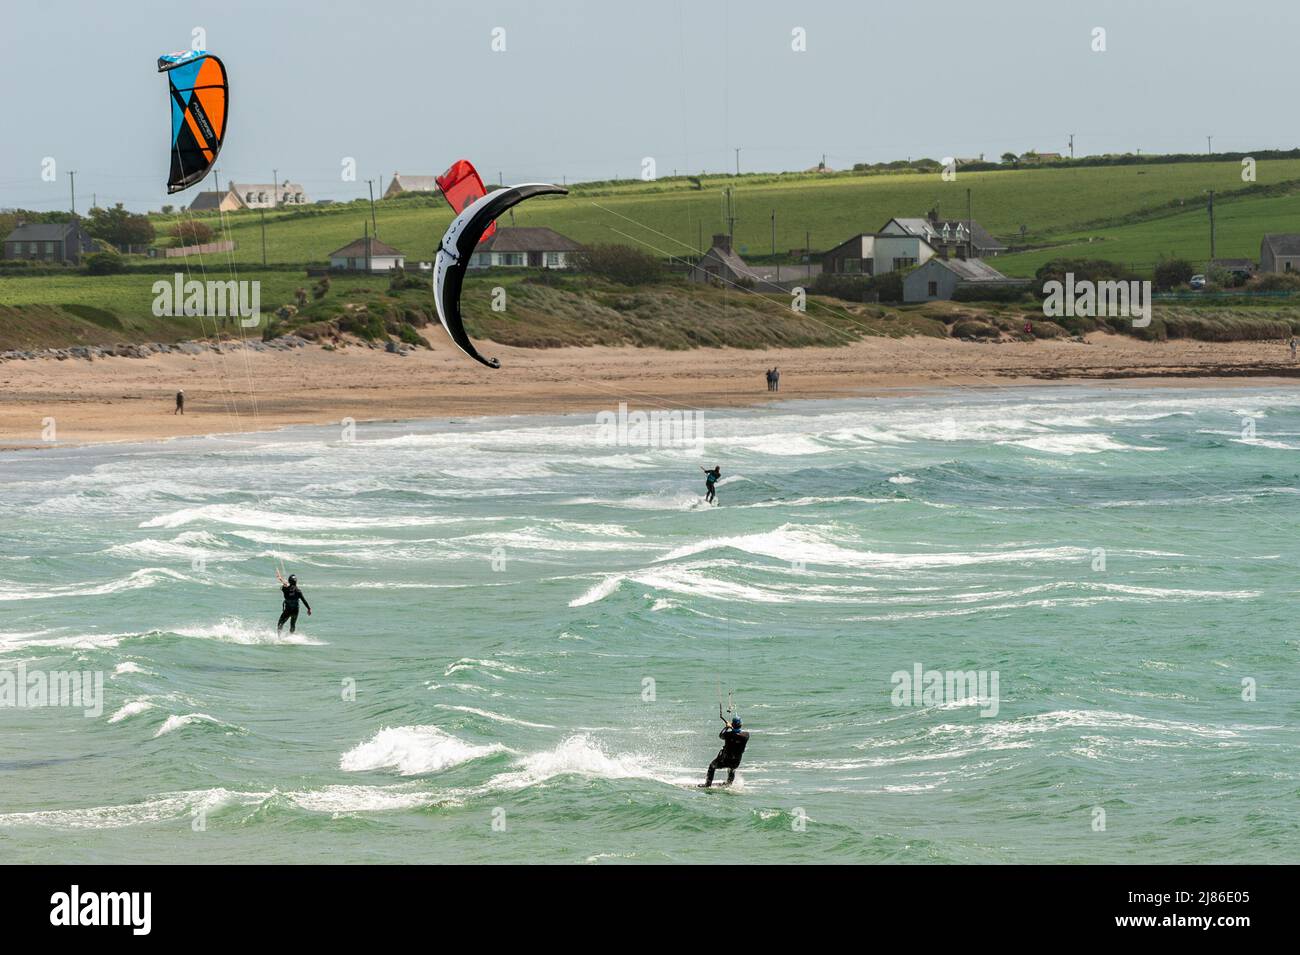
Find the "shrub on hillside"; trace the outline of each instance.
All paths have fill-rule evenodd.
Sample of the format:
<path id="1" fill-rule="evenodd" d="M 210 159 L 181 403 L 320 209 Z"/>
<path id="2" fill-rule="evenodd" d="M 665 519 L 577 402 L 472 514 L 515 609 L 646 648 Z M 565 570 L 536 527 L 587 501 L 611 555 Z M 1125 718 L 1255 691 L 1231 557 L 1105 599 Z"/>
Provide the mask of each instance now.
<path id="1" fill-rule="evenodd" d="M 981 302 L 1014 303 L 1021 302 L 1032 295 L 1030 288 L 1024 285 L 1016 286 L 996 286 L 982 287 L 978 285 L 960 286 L 954 290 L 952 300 L 959 302 Z"/>
<path id="2" fill-rule="evenodd" d="M 176 241 L 176 246 L 189 246 L 206 244 L 213 238 L 213 231 L 209 226 L 198 220 L 189 219 L 180 222 L 173 226 L 169 233 Z"/>
<path id="3" fill-rule="evenodd" d="M 123 273 L 125 269 L 121 256 L 115 252 L 97 252 L 89 255 L 84 259 L 85 269 L 88 275 L 106 275 Z"/>
<path id="4" fill-rule="evenodd" d="M 1253 276 L 1247 283 L 1247 288 L 1253 291 L 1300 291 L 1300 273 L 1263 273 Z"/>
<path id="5" fill-rule="evenodd" d="M 1075 282 L 1086 280 L 1095 282 L 1110 281 L 1131 281 L 1140 280 L 1138 276 L 1122 264 L 1106 260 L 1096 259 L 1067 259 L 1063 258 L 1047 262 L 1037 270 L 1031 290 L 1038 296 L 1045 299 L 1049 294 L 1043 290 L 1047 282 L 1054 281 L 1064 283 L 1067 274 L 1072 274 Z"/>
<path id="6" fill-rule="evenodd" d="M 952 327 L 952 336 L 959 338 L 983 338 L 988 339 L 999 338 L 1001 333 L 997 327 L 987 322 L 971 319 L 966 319 L 956 322 Z"/>
<path id="7" fill-rule="evenodd" d="M 655 283 L 661 279 L 663 272 L 661 261 L 648 253 L 630 246 L 614 244 L 598 244 L 586 248 L 569 256 L 574 268 L 620 284 L 632 286 Z"/>
<path id="8" fill-rule="evenodd" d="M 1155 266 L 1154 273 L 1154 288 L 1159 291 L 1166 291 L 1188 283 L 1195 273 L 1193 265 L 1185 259 L 1175 258 L 1164 259 Z"/>

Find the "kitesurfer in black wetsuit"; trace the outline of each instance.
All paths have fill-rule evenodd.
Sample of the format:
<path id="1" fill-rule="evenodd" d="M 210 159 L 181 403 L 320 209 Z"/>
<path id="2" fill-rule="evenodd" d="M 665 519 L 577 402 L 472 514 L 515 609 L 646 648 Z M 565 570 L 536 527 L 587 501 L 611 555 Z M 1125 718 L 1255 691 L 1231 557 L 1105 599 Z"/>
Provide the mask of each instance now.
<path id="1" fill-rule="evenodd" d="M 705 501 L 709 503 L 714 502 L 716 497 L 715 484 L 720 477 L 720 466 L 716 466 L 712 470 L 701 468 L 706 474 L 706 492 Z"/>
<path id="2" fill-rule="evenodd" d="M 715 772 L 723 767 L 729 771 L 725 785 L 733 783 L 735 776 L 735 771 L 739 766 L 750 734 L 742 729 L 742 720 L 734 716 L 730 723 L 719 734 L 719 738 L 723 740 L 723 747 L 708 767 L 706 780 L 701 786 L 706 789 L 712 786 Z"/>
<path id="3" fill-rule="evenodd" d="M 277 634 L 280 633 L 286 621 L 289 622 L 291 634 L 296 632 L 296 623 L 299 612 L 299 601 L 306 607 L 308 615 L 312 614 L 311 606 L 297 585 L 296 575 L 290 575 L 286 582 L 277 570 L 276 577 L 280 581 L 283 598 L 282 613 L 277 624 Z"/>

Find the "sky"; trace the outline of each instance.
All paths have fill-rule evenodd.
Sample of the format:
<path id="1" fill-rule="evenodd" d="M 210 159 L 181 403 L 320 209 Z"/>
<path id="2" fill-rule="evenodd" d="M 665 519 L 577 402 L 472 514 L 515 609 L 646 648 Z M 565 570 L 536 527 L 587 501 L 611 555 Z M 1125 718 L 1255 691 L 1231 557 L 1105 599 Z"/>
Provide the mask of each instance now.
<path id="1" fill-rule="evenodd" d="M 191 48 L 197 38 L 226 61 L 231 87 L 229 130 L 217 167 L 222 181 L 270 183 L 273 174 L 303 184 L 311 199 L 353 199 L 386 188 L 394 172 L 436 175 L 458 158 L 470 158 L 489 181 L 568 181 L 640 177 L 648 157 L 658 175 L 731 171 L 749 172 L 805 169 L 825 159 L 836 170 L 861 162 L 1044 151 L 1068 153 L 1071 132 L 1078 155 L 1108 152 L 1197 152 L 1246 150 L 1300 146 L 1295 64 L 1300 4 L 1292 0 L 1226 4 L 1219 0 L 930 0 L 924 3 L 875 0 L 602 0 L 428 0 L 245 2 L 45 0 L 5 6 L 0 36 L 0 208 L 67 209 L 70 171 L 75 171 L 78 209 L 120 202 L 137 211 L 191 199 L 200 186 L 169 200 L 166 195 L 169 125 L 166 78 L 155 71 L 158 54 Z M 1094 29 L 1105 29 L 1105 51 L 1095 51 Z M 355 165 L 356 179 L 343 178 L 348 159 Z M 53 158 L 54 182 L 41 177 Z"/>

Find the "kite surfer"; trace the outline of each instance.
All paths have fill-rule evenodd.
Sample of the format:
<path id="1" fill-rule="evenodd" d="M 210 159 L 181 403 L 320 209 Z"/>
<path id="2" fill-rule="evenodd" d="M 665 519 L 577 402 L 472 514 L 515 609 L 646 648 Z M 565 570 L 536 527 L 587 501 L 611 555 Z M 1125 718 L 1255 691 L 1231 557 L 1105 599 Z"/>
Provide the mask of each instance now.
<path id="1" fill-rule="evenodd" d="M 289 622 L 291 633 L 295 633 L 299 609 L 298 605 L 300 601 L 306 607 L 308 615 L 313 614 L 310 605 L 302 591 L 298 588 L 296 575 L 291 574 L 286 581 L 277 569 L 276 578 L 281 584 L 283 598 L 282 613 L 277 624 L 277 634 L 280 633 L 286 621 Z"/>
<path id="2" fill-rule="evenodd" d="M 728 769 L 727 781 L 719 785 L 729 785 L 734 782 L 735 772 L 739 766 L 750 734 L 742 729 L 742 721 L 738 716 L 734 716 L 719 734 L 719 738 L 723 741 L 723 746 L 708 767 L 706 780 L 699 788 L 712 788 L 715 772 L 719 769 Z"/>
<path id="3" fill-rule="evenodd" d="M 705 501 L 709 503 L 715 502 L 716 496 L 715 484 L 720 477 L 720 466 L 716 466 L 711 470 L 701 467 L 701 469 L 706 475 L 706 490 Z"/>

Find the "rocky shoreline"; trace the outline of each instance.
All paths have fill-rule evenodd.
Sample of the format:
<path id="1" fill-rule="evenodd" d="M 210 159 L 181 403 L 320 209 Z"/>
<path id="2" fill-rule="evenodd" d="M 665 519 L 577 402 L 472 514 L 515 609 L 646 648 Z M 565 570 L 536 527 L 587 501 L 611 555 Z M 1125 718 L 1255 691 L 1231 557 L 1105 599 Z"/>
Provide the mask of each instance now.
<path id="1" fill-rule="evenodd" d="M 284 352 L 302 348 L 316 343 L 296 335 L 285 335 L 267 341 L 250 339 L 245 341 L 229 340 L 214 341 L 194 340 L 170 344 L 157 342 L 135 343 L 120 343 L 112 345 L 79 345 L 60 348 L 48 348 L 28 350 L 11 350 L 0 352 L 0 362 L 39 360 L 76 360 L 93 361 L 97 359 L 120 358 L 144 359 L 154 355 L 175 354 L 196 356 L 206 353 L 222 354 L 244 350 L 255 352 Z M 348 346 L 361 347 L 403 356 L 413 351 L 412 346 L 397 341 L 375 342 L 354 340 L 346 342 Z M 326 351 L 336 346 L 323 345 Z"/>

